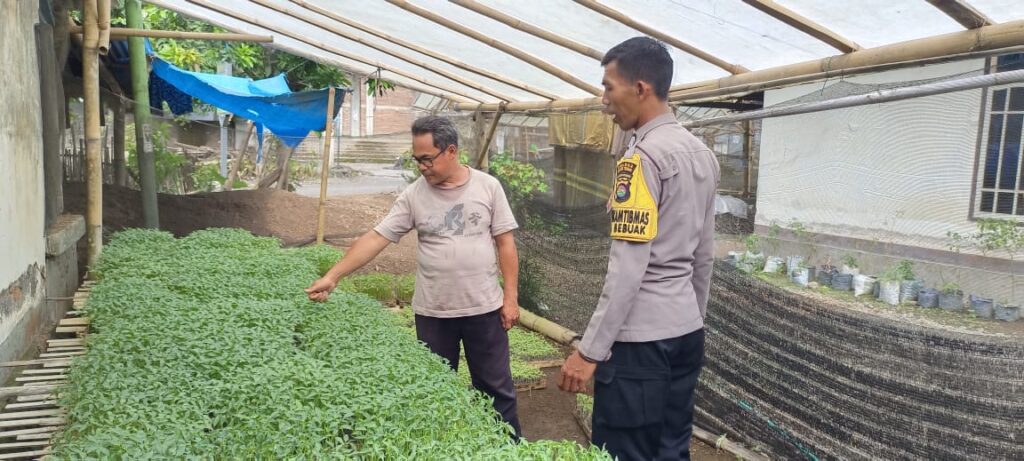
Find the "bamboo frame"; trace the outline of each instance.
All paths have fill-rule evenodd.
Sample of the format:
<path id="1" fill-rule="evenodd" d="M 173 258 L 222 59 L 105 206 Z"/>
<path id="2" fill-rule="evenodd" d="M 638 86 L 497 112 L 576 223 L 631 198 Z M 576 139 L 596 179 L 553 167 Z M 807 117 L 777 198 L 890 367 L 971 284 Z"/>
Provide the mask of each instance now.
<path id="1" fill-rule="evenodd" d="M 412 4 L 405 0 L 385 0 L 389 3 L 450 29 L 472 38 L 526 62 L 546 72 L 591 94 L 598 96 L 603 92 L 597 87 L 587 83 L 574 75 L 520 49 L 496 40 L 482 33 L 457 23 L 425 9 Z"/>
<path id="2" fill-rule="evenodd" d="M 808 81 L 831 75 L 845 75 L 868 72 L 881 68 L 887 69 L 917 65 L 924 61 L 941 60 L 959 56 L 972 56 L 1024 45 L 1024 19 L 979 28 L 860 50 L 852 53 L 760 70 L 718 79 L 679 85 L 670 92 L 669 101 L 674 103 L 691 99 L 694 95 L 725 91 L 731 92 L 738 88 L 762 85 L 768 82 L 788 81 L 792 83 L 804 78 Z M 602 106 L 600 98 L 580 98 L 551 101 L 540 101 L 509 103 L 506 109 L 510 111 L 531 111 L 581 109 Z M 478 110 L 493 111 L 499 109 L 497 104 L 480 105 L 456 103 L 453 110 L 468 111 Z"/>
<path id="3" fill-rule="evenodd" d="M 374 41 L 365 39 L 354 34 L 349 33 L 325 21 L 300 15 L 284 6 L 265 0 L 252 0 L 253 2 L 276 11 L 320 28 L 324 30 L 377 50 L 383 53 L 442 76 L 466 86 L 504 101 L 516 101 L 517 99 L 493 89 L 446 70 L 435 67 L 428 63 L 411 56 L 396 51 L 390 50 Z"/>
<path id="4" fill-rule="evenodd" d="M 102 189 L 103 184 L 100 130 L 99 69 L 99 40 L 97 0 L 84 0 L 82 4 L 82 13 L 84 30 L 83 35 L 82 57 L 84 128 L 86 155 L 86 185 L 87 195 L 86 206 L 87 250 L 87 267 L 92 268 L 98 261 L 102 248 L 102 218 L 103 214 Z"/>
<path id="5" fill-rule="evenodd" d="M 475 101 L 480 102 L 478 98 L 474 97 L 455 89 L 442 84 L 436 83 L 419 76 L 372 60 L 314 40 L 297 33 L 281 29 L 279 33 L 312 46 L 339 56 L 390 72 L 434 88 L 456 95 L 465 102 Z M 274 27 L 256 18 L 250 17 L 205 0 L 188 0 L 188 2 L 233 18 L 240 21 L 269 30 L 275 30 Z"/>
<path id="6" fill-rule="evenodd" d="M 750 72 L 744 67 L 737 64 L 730 63 L 659 30 L 639 22 L 619 11 L 593 0 L 573 0 L 577 3 L 625 25 L 668 44 L 735 75 Z"/>
<path id="7" fill-rule="evenodd" d="M 503 23 L 513 28 L 564 47 L 599 61 L 603 58 L 604 53 L 578 42 L 546 30 L 532 24 L 525 22 L 505 13 L 472 0 L 449 0 L 450 2 L 471 10 L 477 13 Z"/>
<path id="8" fill-rule="evenodd" d="M 772 0 L 742 0 L 747 4 L 790 26 L 803 32 L 831 46 L 844 53 L 848 53 L 862 49 L 858 44 L 842 36 Z"/>
<path id="9" fill-rule="evenodd" d="M 106 55 L 109 49 L 111 22 L 111 4 L 110 0 L 99 0 L 97 5 L 98 9 L 98 19 L 99 37 L 98 50 L 101 55 Z"/>
<path id="10" fill-rule="evenodd" d="M 293 3 L 305 9 L 322 15 L 330 19 L 410 50 L 430 57 L 467 71 L 550 100 L 560 99 L 557 95 L 538 88 L 532 87 L 526 84 L 478 67 L 470 65 L 460 60 L 417 45 L 369 27 L 340 15 L 334 11 L 328 10 L 304 0 L 289 0 Z"/>
<path id="11" fill-rule="evenodd" d="M 333 132 L 335 88 L 331 87 L 329 90 L 327 112 L 324 135 L 320 191 L 318 206 L 318 221 L 316 237 L 316 242 L 318 245 L 324 243 L 325 214 L 327 187 L 330 165 L 329 161 Z"/>
<path id="12" fill-rule="evenodd" d="M 268 35 L 245 34 L 233 33 L 213 33 L 157 30 L 128 28 L 110 28 L 109 33 L 110 37 L 118 38 L 135 37 L 163 38 L 220 41 L 238 41 L 262 43 L 273 43 L 273 37 Z M 83 30 L 81 26 L 74 25 L 69 28 L 69 33 L 74 34 L 81 34 Z"/>
<path id="13" fill-rule="evenodd" d="M 980 27 L 992 25 L 996 23 L 964 0 L 926 0 L 932 5 L 956 21 L 964 27 L 968 29 L 975 29 Z"/>
<path id="14" fill-rule="evenodd" d="M 503 114 L 504 110 L 500 108 L 497 112 L 495 112 L 494 117 L 483 142 L 480 147 L 480 151 L 475 162 L 475 168 L 480 169 L 484 167 L 488 162 L 487 152 L 494 135 L 499 124 L 500 119 Z M 482 114 L 478 114 L 478 116 L 482 116 Z"/>

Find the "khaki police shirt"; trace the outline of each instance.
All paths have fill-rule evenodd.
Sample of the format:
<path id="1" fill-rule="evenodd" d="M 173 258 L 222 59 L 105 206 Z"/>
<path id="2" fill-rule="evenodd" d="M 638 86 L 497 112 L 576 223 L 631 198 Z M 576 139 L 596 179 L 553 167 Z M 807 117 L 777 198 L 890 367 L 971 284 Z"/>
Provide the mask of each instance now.
<path id="1" fill-rule="evenodd" d="M 636 152 L 640 154 L 645 179 L 658 208 L 658 233 L 652 241 L 641 243 L 612 240 L 608 270 L 602 294 L 579 347 L 581 354 L 599 361 L 608 360 L 613 342 L 647 342 L 677 337 L 703 328 L 709 294 L 713 259 L 715 217 L 714 200 L 720 177 L 719 164 L 710 149 L 677 122 L 672 113 L 664 113 L 636 130 Z"/>

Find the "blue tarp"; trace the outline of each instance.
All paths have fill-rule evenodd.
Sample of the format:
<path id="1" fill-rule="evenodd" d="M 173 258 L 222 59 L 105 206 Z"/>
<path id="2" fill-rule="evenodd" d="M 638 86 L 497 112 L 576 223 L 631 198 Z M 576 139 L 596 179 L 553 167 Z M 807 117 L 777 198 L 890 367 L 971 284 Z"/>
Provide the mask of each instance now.
<path id="1" fill-rule="evenodd" d="M 321 131 L 325 130 L 328 89 L 293 93 L 288 87 L 284 74 L 258 81 L 246 78 L 186 71 L 158 58 L 153 58 L 152 71 L 165 82 L 182 92 L 213 106 L 253 121 L 256 127 L 261 147 L 263 127 L 268 128 L 289 147 L 297 146 L 311 131 Z M 344 91 L 336 91 L 334 114 L 338 113 L 344 97 Z"/>

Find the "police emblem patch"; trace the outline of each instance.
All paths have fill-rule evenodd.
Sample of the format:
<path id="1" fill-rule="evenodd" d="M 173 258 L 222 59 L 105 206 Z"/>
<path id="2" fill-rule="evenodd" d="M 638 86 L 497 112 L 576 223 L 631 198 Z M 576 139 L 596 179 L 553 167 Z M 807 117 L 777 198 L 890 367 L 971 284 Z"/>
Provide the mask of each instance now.
<path id="1" fill-rule="evenodd" d="M 620 203 L 625 202 L 630 199 L 630 192 L 633 175 L 637 164 L 629 162 L 618 162 L 616 174 L 615 201 Z"/>

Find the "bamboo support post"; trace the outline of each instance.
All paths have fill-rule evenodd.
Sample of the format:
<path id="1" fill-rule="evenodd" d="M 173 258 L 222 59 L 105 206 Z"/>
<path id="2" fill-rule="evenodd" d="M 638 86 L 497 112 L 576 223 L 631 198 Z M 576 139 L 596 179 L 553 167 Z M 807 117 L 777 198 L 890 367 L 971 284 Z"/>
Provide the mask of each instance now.
<path id="1" fill-rule="evenodd" d="M 148 69 L 144 39 L 140 37 L 128 37 L 130 69 L 134 104 L 133 110 L 138 168 L 138 181 L 141 191 L 141 198 L 145 228 L 159 228 L 159 221 L 155 164 L 155 158 L 147 140 L 150 128 L 149 123 L 150 104 L 149 100 Z M 143 22 L 140 0 L 125 0 L 124 6 L 127 27 L 142 28 Z"/>
<path id="2" fill-rule="evenodd" d="M 325 215 L 327 188 L 329 176 L 329 171 L 331 166 L 329 160 L 333 134 L 335 88 L 329 88 L 327 113 L 325 125 L 324 138 L 322 157 L 321 179 L 319 200 L 318 207 L 318 221 L 316 239 L 318 245 L 323 243 L 324 239 Z"/>
<path id="3" fill-rule="evenodd" d="M 93 268 L 98 261 L 102 248 L 102 184 L 103 186 L 100 129 L 99 72 L 99 58 L 98 51 L 99 33 L 97 25 L 97 0 L 84 0 L 82 4 L 84 31 L 83 35 L 82 66 L 84 102 L 84 127 L 86 146 L 86 178 L 87 198 L 86 202 L 87 252 L 87 267 Z"/>
<path id="4" fill-rule="evenodd" d="M 226 191 L 231 191 L 243 166 L 244 160 L 247 155 L 249 144 L 255 129 L 255 122 L 249 121 L 249 128 L 240 152 L 231 167 L 223 188 Z"/>
<path id="5" fill-rule="evenodd" d="M 494 118 L 483 141 L 480 146 L 480 151 L 476 159 L 474 167 L 478 169 L 486 169 L 488 165 L 488 157 L 487 155 L 489 147 L 495 133 L 501 117 L 504 111 L 503 109 L 500 109 L 494 113 Z"/>

